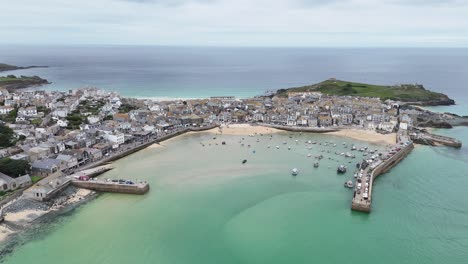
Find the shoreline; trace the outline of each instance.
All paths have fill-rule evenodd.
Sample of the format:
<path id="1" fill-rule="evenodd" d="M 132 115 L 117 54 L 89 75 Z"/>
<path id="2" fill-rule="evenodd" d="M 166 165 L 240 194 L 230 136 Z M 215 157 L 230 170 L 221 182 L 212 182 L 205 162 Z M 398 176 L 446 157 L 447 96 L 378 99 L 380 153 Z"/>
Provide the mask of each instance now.
<path id="1" fill-rule="evenodd" d="M 96 192 L 86 189 L 70 186 L 59 195 L 46 202 L 41 202 L 29 199 L 22 196 L 10 202 L 9 206 L 5 209 L 4 220 L 0 225 L 0 243 L 4 243 L 7 245 L 10 240 L 20 233 L 26 232 L 33 228 L 35 223 L 39 222 L 43 219 L 54 213 L 60 214 L 84 203 L 90 201 L 97 196 Z"/>

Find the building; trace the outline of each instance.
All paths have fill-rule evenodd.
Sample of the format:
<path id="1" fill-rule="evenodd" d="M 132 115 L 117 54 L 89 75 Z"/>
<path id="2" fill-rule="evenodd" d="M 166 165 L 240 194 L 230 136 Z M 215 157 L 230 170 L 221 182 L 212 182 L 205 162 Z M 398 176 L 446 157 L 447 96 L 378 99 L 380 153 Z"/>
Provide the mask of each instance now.
<path id="1" fill-rule="evenodd" d="M 29 175 L 24 175 L 17 178 L 13 178 L 7 175 L 0 172 L 0 191 L 4 191 L 2 192 L 14 190 L 19 188 L 23 188 L 31 185 L 32 183 L 31 179 Z"/>
<path id="2" fill-rule="evenodd" d="M 114 145 L 119 145 L 124 144 L 125 140 L 125 138 L 123 133 L 115 132 L 113 133 L 106 134 L 105 133 L 104 138 Z"/>
<path id="3" fill-rule="evenodd" d="M 44 160 L 39 160 L 34 162 L 32 165 L 32 174 L 35 175 L 40 176 L 44 176 L 42 177 L 48 176 L 56 172 L 66 168 L 65 162 L 63 160 L 55 159 L 42 159 Z"/>

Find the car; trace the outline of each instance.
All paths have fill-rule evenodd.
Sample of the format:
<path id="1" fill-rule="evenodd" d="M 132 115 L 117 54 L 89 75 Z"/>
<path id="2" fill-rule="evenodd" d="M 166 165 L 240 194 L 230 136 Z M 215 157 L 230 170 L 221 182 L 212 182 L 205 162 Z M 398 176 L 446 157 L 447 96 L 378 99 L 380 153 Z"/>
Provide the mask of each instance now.
<path id="1" fill-rule="evenodd" d="M 361 183 L 358 183 L 357 188 L 359 191 L 362 187 Z"/>
<path id="2" fill-rule="evenodd" d="M 112 182 L 118 182 L 118 180 L 116 179 L 112 179 Z"/>
<path id="3" fill-rule="evenodd" d="M 129 181 L 124 182 L 127 184 L 133 185 L 134 183 L 134 182 L 127 180 Z"/>

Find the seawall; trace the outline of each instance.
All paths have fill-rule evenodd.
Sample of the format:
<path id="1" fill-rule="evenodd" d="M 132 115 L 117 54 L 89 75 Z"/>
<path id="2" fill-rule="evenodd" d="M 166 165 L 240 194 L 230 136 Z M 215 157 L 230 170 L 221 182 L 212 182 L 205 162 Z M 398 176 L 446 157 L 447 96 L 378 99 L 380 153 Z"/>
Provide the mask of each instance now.
<path id="1" fill-rule="evenodd" d="M 356 191 L 354 193 L 351 206 L 352 210 L 364 212 L 369 213 L 371 209 L 373 190 L 373 184 L 375 179 L 379 176 L 387 172 L 405 158 L 414 148 L 414 144 L 410 142 L 410 144 L 404 147 L 388 159 L 384 161 L 376 167 L 371 171 L 371 179 L 369 183 L 369 192 L 368 199 L 363 199 L 362 194 L 357 194 Z M 366 175 L 370 169 L 370 166 L 364 171 L 364 175 Z"/>
<path id="2" fill-rule="evenodd" d="M 289 126 L 276 125 L 266 124 L 256 124 L 256 125 L 268 127 L 286 131 L 295 132 L 304 132 L 319 133 L 323 133 L 339 131 L 341 129 L 329 128 L 325 128 L 309 127 Z"/>
<path id="3" fill-rule="evenodd" d="M 76 187 L 88 189 L 101 192 L 123 193 L 130 194 L 140 194 L 138 195 L 144 194 L 149 191 L 149 183 L 127 184 L 121 184 L 112 182 L 96 181 L 92 180 L 88 181 L 73 180 L 72 185 Z"/>

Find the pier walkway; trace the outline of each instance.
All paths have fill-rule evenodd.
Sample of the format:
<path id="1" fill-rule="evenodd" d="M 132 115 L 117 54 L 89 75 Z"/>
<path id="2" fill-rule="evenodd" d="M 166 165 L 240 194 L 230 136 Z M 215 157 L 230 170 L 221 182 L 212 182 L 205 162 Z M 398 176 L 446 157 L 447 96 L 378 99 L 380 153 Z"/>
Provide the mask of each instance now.
<path id="1" fill-rule="evenodd" d="M 366 160 L 361 164 L 361 168 L 356 172 L 356 179 L 351 206 L 351 209 L 357 211 L 365 212 L 369 213 L 371 211 L 372 195 L 373 184 L 376 177 L 388 171 L 406 157 L 411 152 L 414 147 L 413 143 L 405 132 L 399 132 L 397 136 L 397 143 L 388 148 L 382 155 L 375 155 L 373 159 L 371 158 Z"/>
<path id="2" fill-rule="evenodd" d="M 124 193 L 129 194 L 146 194 L 149 190 L 149 182 L 140 182 L 134 183 L 130 181 L 126 181 L 122 180 L 114 182 L 112 181 L 99 180 L 95 179 L 91 179 L 89 180 L 72 180 L 72 185 L 77 187 L 82 188 L 88 189 L 101 192 Z"/>

